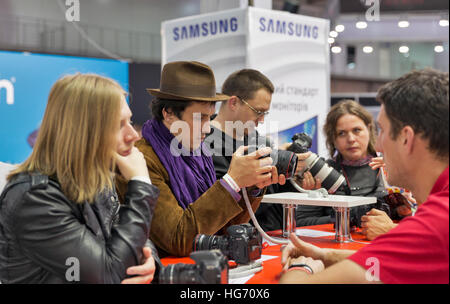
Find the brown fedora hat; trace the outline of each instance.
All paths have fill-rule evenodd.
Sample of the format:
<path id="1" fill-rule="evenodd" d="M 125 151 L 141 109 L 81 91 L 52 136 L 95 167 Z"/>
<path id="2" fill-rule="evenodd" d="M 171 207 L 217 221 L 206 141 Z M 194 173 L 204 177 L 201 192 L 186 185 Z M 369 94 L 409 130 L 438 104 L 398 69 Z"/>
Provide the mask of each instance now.
<path id="1" fill-rule="evenodd" d="M 160 89 L 147 89 L 148 93 L 154 96 L 164 99 L 168 99 L 192 101 L 221 101 L 229 99 L 231 97 L 216 92 L 215 78 L 212 69 L 208 66 L 199 62 L 191 61 L 177 61 L 165 64 L 162 71 L 160 85 Z"/>

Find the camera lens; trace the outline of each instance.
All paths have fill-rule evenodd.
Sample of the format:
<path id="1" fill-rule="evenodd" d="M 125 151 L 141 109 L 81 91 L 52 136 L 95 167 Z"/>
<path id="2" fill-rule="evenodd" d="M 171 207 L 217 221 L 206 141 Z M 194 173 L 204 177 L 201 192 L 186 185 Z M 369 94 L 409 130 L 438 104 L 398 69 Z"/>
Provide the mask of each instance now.
<path id="1" fill-rule="evenodd" d="M 159 283 L 162 284 L 193 284 L 200 283 L 197 280 L 198 274 L 197 276 L 196 265 L 184 264 L 171 264 L 166 267 L 162 268 L 159 275 Z"/>
<path id="2" fill-rule="evenodd" d="M 298 158 L 296 154 L 292 151 L 278 150 L 273 149 L 270 155 L 265 155 L 259 158 L 261 159 L 270 156 L 273 161 L 272 165 L 276 166 L 278 174 L 284 174 L 287 179 L 291 179 L 295 174 L 297 166 L 297 162 Z M 244 155 L 250 154 L 260 148 L 256 146 L 249 146 L 248 151 L 244 152 Z"/>
<path id="3" fill-rule="evenodd" d="M 190 255 L 191 259 L 195 261 L 196 264 L 172 264 L 162 268 L 159 275 L 159 284 L 228 284 L 228 259 L 218 250 L 209 250 L 207 251 L 202 251 L 192 252 Z"/>
<path id="4" fill-rule="evenodd" d="M 277 167 L 278 174 L 284 174 L 286 178 L 287 179 L 291 179 L 295 174 L 296 169 L 297 165 L 297 159 L 298 159 L 296 154 L 290 151 L 278 150 L 272 150 L 272 152 L 270 156 L 273 160 L 273 164 Z"/>
<path id="5" fill-rule="evenodd" d="M 334 193 L 338 190 L 340 186 L 345 184 L 345 180 L 344 176 L 333 168 L 329 166 L 323 158 L 321 158 L 314 153 L 312 153 L 305 161 L 310 172 L 314 178 L 318 178 L 322 181 L 321 183 L 322 187 L 326 189 L 330 193 Z"/>
<path id="6" fill-rule="evenodd" d="M 207 250 L 214 249 L 218 249 L 217 246 L 218 236 L 212 235 L 213 236 L 202 234 L 197 234 L 195 238 L 193 244 L 193 251 Z"/>
<path id="7" fill-rule="evenodd" d="M 194 252 L 204 250 L 210 250 L 217 249 L 221 251 L 224 255 L 229 255 L 228 240 L 226 236 L 208 235 L 203 234 L 199 234 L 194 238 L 193 245 L 193 250 Z"/>

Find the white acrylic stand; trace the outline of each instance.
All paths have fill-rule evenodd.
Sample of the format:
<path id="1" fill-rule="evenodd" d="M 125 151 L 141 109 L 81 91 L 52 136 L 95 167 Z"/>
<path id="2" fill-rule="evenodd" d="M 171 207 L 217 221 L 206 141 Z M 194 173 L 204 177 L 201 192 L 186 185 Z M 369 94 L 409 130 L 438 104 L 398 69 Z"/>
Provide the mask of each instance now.
<path id="1" fill-rule="evenodd" d="M 311 194 L 294 192 L 286 192 L 284 193 L 269 194 L 264 196 L 261 202 L 264 203 L 276 203 L 284 205 L 283 236 L 288 237 L 291 232 L 295 232 L 296 225 L 295 216 L 295 211 L 296 205 L 305 205 L 314 206 L 333 207 L 336 212 L 336 220 L 335 229 L 336 233 L 335 240 L 341 243 L 350 242 L 352 241 L 350 231 L 350 208 L 363 205 L 372 204 L 376 202 L 376 197 L 347 196 L 339 195 L 328 195 L 327 197 L 323 197 L 318 193 L 313 194 L 314 198 Z"/>

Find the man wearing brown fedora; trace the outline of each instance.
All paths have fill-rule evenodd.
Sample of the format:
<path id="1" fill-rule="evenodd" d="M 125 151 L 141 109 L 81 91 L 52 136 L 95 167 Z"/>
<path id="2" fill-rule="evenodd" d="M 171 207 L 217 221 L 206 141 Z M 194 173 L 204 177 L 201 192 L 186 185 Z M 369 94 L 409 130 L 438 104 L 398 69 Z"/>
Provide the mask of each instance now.
<path id="1" fill-rule="evenodd" d="M 274 183 L 285 184 L 285 177 L 278 174 L 271 157 L 259 158 L 270 153 L 270 147 L 244 155 L 248 147 L 241 147 L 233 155 L 229 169 L 223 178 L 216 180 L 213 162 L 210 154 L 202 142 L 210 131 L 210 118 L 215 110 L 215 102 L 228 99 L 228 95 L 216 94 L 215 77 L 210 67 L 202 63 L 189 61 L 180 61 L 165 64 L 161 76 L 160 89 L 148 89 L 149 93 L 156 97 L 151 103 L 153 118 L 145 123 L 142 129 L 143 138 L 136 143 L 136 147 L 144 154 L 152 183 L 159 188 L 160 193 L 152 222 L 150 238 L 158 248 L 162 256 L 166 255 L 187 256 L 192 250 L 193 240 L 197 234 L 214 234 L 223 232 L 228 226 L 248 222 L 250 218 L 244 202 L 239 192 L 242 187 L 249 187 L 249 195 L 253 210 L 257 209 L 261 201 L 264 187 Z M 125 183 L 118 182 L 118 193 L 125 193 Z"/>

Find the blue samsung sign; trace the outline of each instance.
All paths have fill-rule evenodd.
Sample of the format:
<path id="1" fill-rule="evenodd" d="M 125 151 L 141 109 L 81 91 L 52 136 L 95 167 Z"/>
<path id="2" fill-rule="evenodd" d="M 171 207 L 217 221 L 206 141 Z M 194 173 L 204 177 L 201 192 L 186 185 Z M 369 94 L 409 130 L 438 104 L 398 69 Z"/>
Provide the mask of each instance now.
<path id="1" fill-rule="evenodd" d="M 46 106 L 49 93 L 52 86 L 58 79 L 65 75 L 77 73 L 93 73 L 114 79 L 126 90 L 128 90 L 128 64 L 115 60 L 35 54 L 29 54 L 14 52 L 6 52 L 0 51 L 0 162 L 19 163 L 24 161 L 30 154 L 32 150 L 31 145 L 39 128 Z"/>

